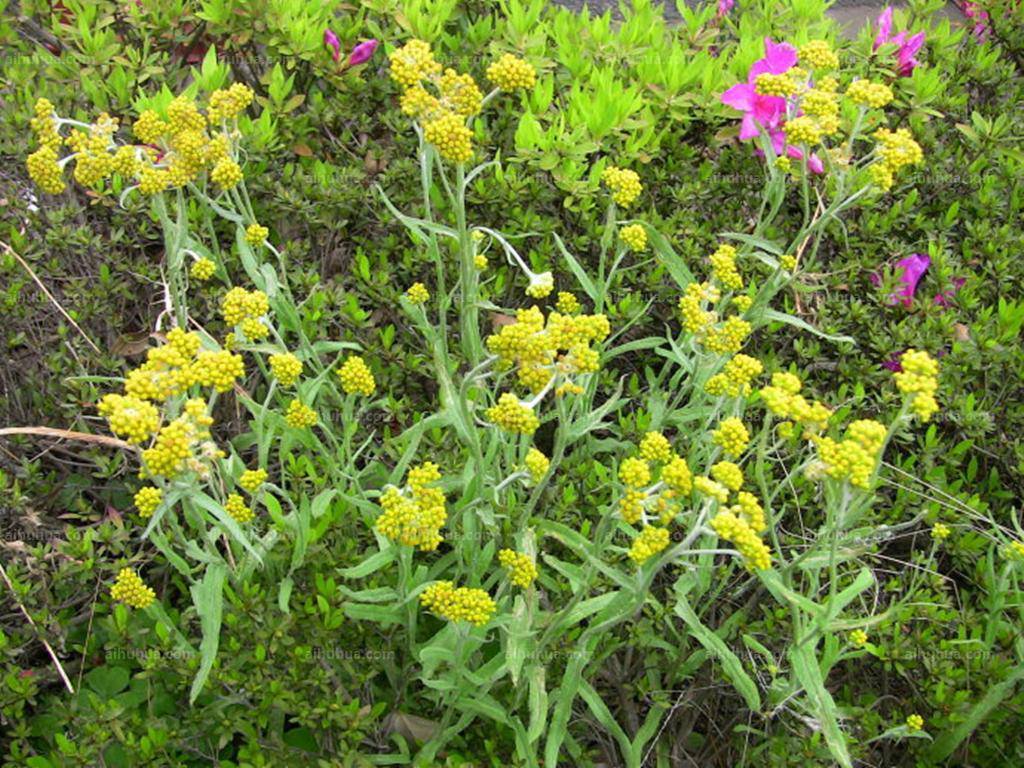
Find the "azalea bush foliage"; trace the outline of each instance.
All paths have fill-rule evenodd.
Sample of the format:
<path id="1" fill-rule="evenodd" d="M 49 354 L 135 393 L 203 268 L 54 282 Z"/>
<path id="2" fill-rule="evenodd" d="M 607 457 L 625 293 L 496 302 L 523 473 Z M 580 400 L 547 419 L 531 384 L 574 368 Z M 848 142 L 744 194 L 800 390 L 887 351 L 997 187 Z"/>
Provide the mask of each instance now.
<path id="1" fill-rule="evenodd" d="M 8 765 L 571 765 L 996 763 L 1021 757 L 1013 724 L 1024 652 L 1018 631 L 1024 538 L 1015 504 L 1022 458 L 1006 384 L 1021 373 L 1019 269 L 1004 251 L 1021 237 L 1003 215 L 1019 214 L 1019 152 L 1005 108 L 1021 90 L 1010 23 L 1017 6 L 972 11 L 975 29 L 953 27 L 927 3 L 883 13 L 854 40 L 843 40 L 817 3 L 685 6 L 671 25 L 646 1 L 597 17 L 534 3 L 377 2 L 351 7 L 281 2 L 20 6 L 0 30 L 26 52 L 3 66 L 20 142 L 2 138 L 20 168 L 3 248 L 13 351 L 45 337 L 24 322 L 19 298 L 39 289 L 55 328 L 46 360 L 23 355 L 25 379 L 6 400 L 11 458 L 0 476 L 5 528 L 4 680 L 0 692 Z M 965 167 L 971 195 L 951 202 L 935 185 Z M 60 259 L 100 253 L 99 286 Z"/>

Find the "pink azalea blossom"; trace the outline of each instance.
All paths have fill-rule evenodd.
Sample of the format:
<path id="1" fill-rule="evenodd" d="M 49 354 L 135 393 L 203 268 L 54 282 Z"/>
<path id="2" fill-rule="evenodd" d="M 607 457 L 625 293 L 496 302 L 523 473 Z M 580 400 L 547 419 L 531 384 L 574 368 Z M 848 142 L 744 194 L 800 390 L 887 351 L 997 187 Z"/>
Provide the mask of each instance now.
<path id="1" fill-rule="evenodd" d="M 909 76 L 920 63 L 915 57 L 922 47 L 925 39 L 924 31 L 908 37 L 907 31 L 903 31 L 893 35 L 892 30 L 893 11 L 892 7 L 887 7 L 877 18 L 878 30 L 873 46 L 874 51 L 883 45 L 891 43 L 897 46 L 897 70 L 901 76 Z"/>
<path id="2" fill-rule="evenodd" d="M 354 47 L 349 57 L 348 66 L 356 66 L 369 60 L 373 55 L 379 44 L 379 40 L 371 39 L 358 44 Z"/>
<path id="3" fill-rule="evenodd" d="M 741 141 L 758 137 L 763 130 L 769 137 L 775 153 L 799 160 L 803 158 L 803 153 L 799 148 L 786 144 L 783 128 L 787 114 L 787 100 L 782 97 L 757 94 L 755 84 L 757 76 L 763 73 L 783 74 L 791 69 L 797 62 L 797 50 L 787 43 L 775 43 L 769 38 L 765 38 L 765 56 L 754 63 L 749 70 L 747 82 L 734 85 L 721 95 L 720 100 L 725 104 L 743 113 L 739 134 Z M 821 173 L 824 169 L 822 162 L 815 154 L 808 157 L 808 167 L 815 173 Z"/>
<path id="4" fill-rule="evenodd" d="M 922 254 L 912 254 L 896 263 L 897 280 L 901 288 L 887 297 L 887 302 L 894 305 L 900 303 L 910 308 L 919 282 L 931 263 L 930 257 Z M 876 286 L 881 285 L 882 279 L 876 272 L 869 277 Z"/>
<path id="5" fill-rule="evenodd" d="M 719 18 L 723 17 L 731 11 L 735 5 L 735 0 L 719 0 L 717 14 Z"/>
<path id="6" fill-rule="evenodd" d="M 336 62 L 339 61 L 341 53 L 341 42 L 335 33 L 329 29 L 325 29 L 323 39 L 324 45 L 332 49 L 333 51 L 333 58 Z"/>

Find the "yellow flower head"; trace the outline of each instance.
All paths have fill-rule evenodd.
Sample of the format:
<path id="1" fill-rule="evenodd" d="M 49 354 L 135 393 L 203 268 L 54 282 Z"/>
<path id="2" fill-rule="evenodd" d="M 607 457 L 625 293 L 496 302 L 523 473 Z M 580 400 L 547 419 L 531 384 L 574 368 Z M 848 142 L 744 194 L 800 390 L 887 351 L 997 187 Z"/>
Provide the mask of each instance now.
<path id="1" fill-rule="evenodd" d="M 304 404 L 297 398 L 289 402 L 285 417 L 286 423 L 290 426 L 297 429 L 312 427 L 318 423 L 318 417 L 316 411 Z"/>
<path id="2" fill-rule="evenodd" d="M 146 518 L 150 517 L 163 501 L 163 493 L 161 489 L 151 486 L 141 487 L 135 495 L 133 501 L 141 517 Z"/>
<path id="3" fill-rule="evenodd" d="M 630 558 L 639 566 L 651 557 L 664 550 L 669 545 L 670 537 L 668 529 L 654 526 L 645 526 L 634 540 L 628 553 Z"/>
<path id="4" fill-rule="evenodd" d="M 539 420 L 530 407 L 523 403 L 513 393 L 505 393 L 500 396 L 497 404 L 488 409 L 485 413 L 486 419 L 508 432 L 532 435 L 539 425 Z"/>
<path id="5" fill-rule="evenodd" d="M 712 434 L 713 443 L 721 447 L 727 455 L 738 456 L 743 453 L 750 441 L 749 433 L 740 419 L 731 417 L 723 420 Z"/>
<path id="6" fill-rule="evenodd" d="M 614 202 L 624 208 L 629 208 L 643 190 L 638 175 L 634 171 L 613 166 L 608 166 L 602 173 L 602 181 L 611 192 Z"/>
<path id="7" fill-rule="evenodd" d="M 839 59 L 827 41 L 818 39 L 810 41 L 799 48 L 799 59 L 802 64 L 814 69 L 836 69 L 839 65 Z"/>
<path id="8" fill-rule="evenodd" d="M 384 513 L 377 519 L 376 528 L 383 536 L 407 546 L 414 546 L 423 551 L 434 551 L 442 540 L 440 530 L 447 520 L 446 501 L 443 491 L 435 486 L 442 477 L 437 465 L 431 462 L 425 462 L 409 470 L 406 482 L 407 487 L 402 489 L 389 485 L 382 494 L 380 501 Z"/>
<path id="9" fill-rule="evenodd" d="M 661 432 L 651 431 L 645 434 L 640 443 L 639 448 L 639 453 L 642 458 L 648 461 L 667 463 L 672 457 L 672 451 L 669 442 Z"/>
<path id="10" fill-rule="evenodd" d="M 637 489 L 642 488 L 650 484 L 651 478 L 651 473 L 649 465 L 647 461 L 638 457 L 632 457 L 624 460 L 621 464 L 619 470 L 619 478 L 627 487 Z"/>
<path id="11" fill-rule="evenodd" d="M 413 86 L 427 76 L 440 73 L 441 65 L 435 60 L 429 44 L 421 40 L 413 39 L 389 55 L 391 77 L 402 86 L 407 88 Z"/>
<path id="12" fill-rule="evenodd" d="M 771 552 L 746 521 L 736 516 L 730 511 L 721 511 L 710 522 L 712 529 L 721 537 L 732 543 L 740 553 L 748 570 L 763 570 L 771 567 Z"/>
<path id="13" fill-rule="evenodd" d="M 376 389 L 376 383 L 372 373 L 362 357 L 356 356 L 350 356 L 339 370 L 338 374 L 344 391 L 349 394 L 360 394 L 364 396 L 372 396 Z"/>
<path id="14" fill-rule="evenodd" d="M 550 464 L 550 460 L 542 452 L 532 446 L 527 453 L 524 462 L 526 469 L 530 476 L 531 482 L 537 483 L 541 481 L 548 471 Z"/>
<path id="15" fill-rule="evenodd" d="M 496 604 L 485 590 L 461 587 L 456 588 L 452 581 L 438 581 L 427 587 L 420 595 L 420 603 L 428 610 L 440 617 L 453 622 L 466 621 L 478 626 L 484 626 L 496 612 Z"/>
<path id="16" fill-rule="evenodd" d="M 257 223 L 252 223 L 245 229 L 245 242 L 251 246 L 255 247 L 263 244 L 269 235 L 269 229 Z"/>
<path id="17" fill-rule="evenodd" d="M 647 246 L 647 233 L 645 228 L 640 224 L 634 224 L 622 227 L 619 234 L 621 239 L 627 246 L 631 250 L 635 252 L 641 252 L 645 250 Z"/>
<path id="18" fill-rule="evenodd" d="M 422 282 L 416 282 L 407 289 L 406 293 L 406 297 L 412 304 L 425 304 L 430 298 L 430 293 Z"/>
<path id="19" fill-rule="evenodd" d="M 506 52 L 496 61 L 487 67 L 487 78 L 497 87 L 502 90 L 507 91 L 532 88 L 536 81 L 536 72 L 533 66 L 524 60 Z"/>
<path id="20" fill-rule="evenodd" d="M 442 114 L 426 123 L 423 127 L 425 139 L 437 149 L 438 153 L 443 159 L 458 163 L 467 163 L 472 157 L 473 150 L 472 143 L 472 131 L 466 126 L 464 117 L 450 112 Z"/>
<path id="21" fill-rule="evenodd" d="M 536 580 L 538 573 L 537 565 L 530 556 L 524 553 L 520 553 L 510 549 L 501 549 L 498 554 L 499 563 L 509 571 L 509 578 L 512 583 L 521 588 L 526 589 Z"/>
<path id="22" fill-rule="evenodd" d="M 117 578 L 111 589 L 111 597 L 128 605 L 135 608 L 144 609 L 155 601 L 155 592 L 147 586 L 132 568 L 122 568 L 118 574 Z"/>
<path id="23" fill-rule="evenodd" d="M 260 487 L 267 480 L 268 474 L 266 470 L 261 467 L 256 469 L 248 469 L 243 472 L 239 478 L 238 484 L 242 489 L 251 494 L 255 493 Z"/>
<path id="24" fill-rule="evenodd" d="M 290 387 L 297 381 L 303 370 L 303 364 L 293 353 L 275 353 L 269 357 L 269 362 L 272 374 L 282 386 Z"/>
<path id="25" fill-rule="evenodd" d="M 857 629 L 850 632 L 850 639 L 852 644 L 858 647 L 864 646 L 868 640 L 868 634 L 863 630 Z"/>
<path id="26" fill-rule="evenodd" d="M 923 718 L 917 714 L 910 714 L 906 720 L 907 731 L 913 733 L 919 731 L 923 728 L 924 722 Z"/>
<path id="27" fill-rule="evenodd" d="M 216 268 L 215 262 L 208 258 L 204 257 L 194 261 L 191 266 L 189 273 L 192 278 L 200 282 L 208 280 L 214 275 Z"/>
<path id="28" fill-rule="evenodd" d="M 250 521 L 254 518 L 253 510 L 246 504 L 244 499 L 241 495 L 232 493 L 228 497 L 223 507 L 235 521 L 240 524 L 244 524 Z"/>

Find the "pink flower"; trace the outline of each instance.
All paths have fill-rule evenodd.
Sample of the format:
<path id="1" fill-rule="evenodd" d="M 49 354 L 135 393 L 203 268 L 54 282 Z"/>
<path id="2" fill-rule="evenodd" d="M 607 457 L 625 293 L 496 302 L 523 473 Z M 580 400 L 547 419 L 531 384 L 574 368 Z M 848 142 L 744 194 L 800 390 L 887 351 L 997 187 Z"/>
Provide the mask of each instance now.
<path id="1" fill-rule="evenodd" d="M 723 17 L 729 13 L 733 8 L 735 4 L 735 0 L 719 0 L 717 14 L 719 18 Z"/>
<path id="2" fill-rule="evenodd" d="M 893 11 L 892 7 L 887 7 L 877 18 L 878 30 L 873 46 L 873 51 L 890 42 L 897 46 L 897 70 L 901 76 L 909 76 L 920 63 L 915 57 L 923 45 L 925 37 L 924 31 L 908 37 L 906 30 L 892 36 L 892 23 Z"/>
<path id="3" fill-rule="evenodd" d="M 966 279 L 961 277 L 951 279 L 952 287 L 935 296 L 934 303 L 944 307 L 949 306 L 958 291 L 966 283 Z"/>
<path id="4" fill-rule="evenodd" d="M 339 61 L 341 53 L 341 42 L 335 33 L 329 29 L 325 29 L 323 39 L 325 45 L 333 50 L 333 58 L 336 62 Z"/>
<path id="5" fill-rule="evenodd" d="M 769 38 L 765 38 L 765 56 L 754 63 L 749 70 L 747 82 L 734 85 L 721 95 L 720 100 L 725 104 L 743 113 L 739 135 L 741 141 L 756 138 L 763 131 L 769 136 L 775 153 L 799 160 L 803 159 L 803 153 L 799 148 L 786 144 L 783 129 L 787 115 L 787 100 L 782 97 L 757 94 L 755 84 L 757 76 L 763 73 L 783 74 L 791 69 L 797 62 L 797 50 L 787 43 L 776 44 Z M 824 169 L 821 159 L 816 155 L 808 157 L 808 168 L 815 173 L 822 173 Z M 754 152 L 759 155 L 763 154 L 759 149 Z"/>
<path id="6" fill-rule="evenodd" d="M 922 254 L 913 254 L 901 260 L 895 265 L 898 271 L 897 280 L 902 286 L 899 290 L 887 296 L 887 302 L 894 305 L 900 303 L 907 307 L 911 306 L 919 282 L 931 263 L 930 257 Z M 881 284 L 881 278 L 877 273 L 870 276 L 872 281 L 876 286 Z"/>
<path id="7" fill-rule="evenodd" d="M 348 66 L 356 66 L 369 60 L 373 55 L 379 44 L 379 40 L 371 39 L 358 44 L 354 47 L 349 57 L 348 62 Z"/>
<path id="8" fill-rule="evenodd" d="M 796 48 L 787 44 L 776 44 L 769 38 L 765 38 L 766 56 L 753 64 L 749 71 L 747 82 L 735 85 L 721 95 L 720 100 L 725 104 L 744 113 L 739 134 L 741 140 L 753 139 L 759 135 L 761 128 L 770 131 L 779 127 L 786 113 L 786 100 L 782 97 L 757 94 L 755 87 L 756 76 L 762 73 L 782 74 L 795 65 L 797 58 Z"/>

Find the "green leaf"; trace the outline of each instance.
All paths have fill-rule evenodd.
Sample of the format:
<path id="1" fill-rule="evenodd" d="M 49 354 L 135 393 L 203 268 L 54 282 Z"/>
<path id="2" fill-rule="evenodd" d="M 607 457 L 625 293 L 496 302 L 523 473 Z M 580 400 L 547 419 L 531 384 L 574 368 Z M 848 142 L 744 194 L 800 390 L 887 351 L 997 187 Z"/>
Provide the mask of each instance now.
<path id="1" fill-rule="evenodd" d="M 796 677 L 805 690 L 808 709 L 817 720 L 824 735 L 832 756 L 842 768 L 852 768 L 852 761 L 848 751 L 845 737 L 839 725 L 838 711 L 832 696 L 826 688 L 814 651 L 814 646 L 808 642 L 792 646 L 788 654 Z"/>
<path id="2" fill-rule="evenodd" d="M 395 548 L 392 546 L 373 555 L 367 558 L 357 565 L 348 568 L 340 569 L 338 572 L 344 577 L 350 579 L 362 578 L 371 574 L 384 567 L 394 561 L 395 557 Z"/>
<path id="3" fill-rule="evenodd" d="M 218 649 L 223 605 L 223 587 L 227 572 L 225 565 L 218 564 L 208 566 L 202 582 L 192 585 L 191 590 L 193 601 L 200 619 L 202 634 L 200 646 L 200 666 L 192 685 L 189 698 L 190 704 L 194 703 L 205 684 L 214 663 Z"/>
<path id="4" fill-rule="evenodd" d="M 557 234 L 553 234 L 557 246 L 563 258 L 570 270 L 576 278 L 584 292 L 592 302 L 597 302 L 599 295 L 597 288 L 585 270 L 579 262 L 567 249 L 563 241 Z"/>
<path id="5" fill-rule="evenodd" d="M 741 661 L 715 632 L 703 624 L 682 593 L 677 589 L 676 596 L 675 613 L 682 618 L 696 638 L 711 654 L 719 660 L 728 679 L 744 699 L 749 709 L 755 712 L 760 712 L 761 702 L 757 686 L 744 669 Z"/>
<path id="6" fill-rule="evenodd" d="M 1012 694 L 1017 684 L 1024 676 L 1024 665 L 1018 665 L 1012 668 L 1007 677 L 990 688 L 987 692 L 968 712 L 964 719 L 953 728 L 942 733 L 931 746 L 929 752 L 929 762 L 936 765 L 945 761 L 965 739 L 967 739 L 989 714 L 1008 697 Z"/>
<path id="7" fill-rule="evenodd" d="M 800 318 L 787 313 L 783 313 L 770 309 L 765 309 L 760 313 L 760 317 L 766 322 L 780 322 L 801 329 L 826 340 L 836 343 L 847 343 L 856 345 L 856 341 L 851 336 L 828 334 L 818 329 Z"/>

